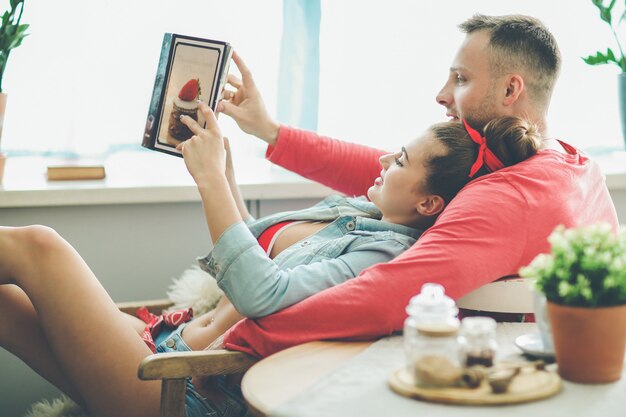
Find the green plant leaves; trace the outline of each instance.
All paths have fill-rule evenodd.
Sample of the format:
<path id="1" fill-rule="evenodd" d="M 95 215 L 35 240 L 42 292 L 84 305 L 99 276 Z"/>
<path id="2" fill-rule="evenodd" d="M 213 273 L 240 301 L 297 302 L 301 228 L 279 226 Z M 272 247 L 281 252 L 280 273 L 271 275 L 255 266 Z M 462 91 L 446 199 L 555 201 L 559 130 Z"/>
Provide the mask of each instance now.
<path id="1" fill-rule="evenodd" d="M 21 45 L 22 42 L 25 36 L 27 36 L 26 30 L 29 28 L 29 24 L 20 24 L 22 14 L 24 5 L 24 0 L 11 0 L 10 2 L 11 10 L 3 12 L 0 30 L 0 92 L 2 92 L 2 80 L 7 61 L 11 50 Z M 19 10 L 19 14 L 16 19 L 17 7 L 21 6 Z"/>
<path id="2" fill-rule="evenodd" d="M 592 0 L 592 2 L 599 10 L 601 19 L 611 25 L 612 15 L 612 10 L 615 4 L 616 0 L 611 0 L 611 1 L 607 7 L 604 7 L 603 2 L 604 4 L 604 0 Z"/>
<path id="3" fill-rule="evenodd" d="M 594 55 L 583 57 L 584 62 L 590 65 L 598 65 L 612 63 L 618 65 L 622 72 L 626 72 L 626 58 L 624 54 L 616 28 L 613 24 L 612 16 L 613 8 L 616 4 L 616 0 L 610 0 L 607 6 L 604 6 L 605 0 L 591 0 L 592 4 L 597 7 L 600 13 L 600 18 L 609 25 L 617 44 L 620 55 L 617 58 L 611 49 L 607 47 L 607 53 L 605 54 L 598 52 Z M 626 20 L 626 11 L 624 11 L 617 23 L 617 26 Z"/>
<path id="4" fill-rule="evenodd" d="M 536 287 L 546 294 L 547 299 L 558 304 L 585 307 L 600 307 L 626 304 L 626 234 L 616 235 L 608 224 L 600 224 L 570 229 L 566 229 L 561 226 L 557 227 L 548 239 L 551 245 L 551 253 L 539 255 L 526 267 L 520 269 L 519 274 L 524 277 L 536 279 Z"/>
<path id="5" fill-rule="evenodd" d="M 582 58 L 584 62 L 590 65 L 599 65 L 611 63 L 615 63 L 619 65 L 619 61 L 616 58 L 613 52 L 609 47 L 607 49 L 606 55 L 598 51 L 595 55 L 591 55 Z"/>

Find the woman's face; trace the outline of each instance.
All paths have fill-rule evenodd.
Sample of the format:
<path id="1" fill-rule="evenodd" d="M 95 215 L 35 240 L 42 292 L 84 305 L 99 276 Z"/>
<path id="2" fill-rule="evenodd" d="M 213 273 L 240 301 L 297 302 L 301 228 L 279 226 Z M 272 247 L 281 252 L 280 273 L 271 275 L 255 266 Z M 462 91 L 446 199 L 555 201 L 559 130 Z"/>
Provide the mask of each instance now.
<path id="1" fill-rule="evenodd" d="M 382 168 L 380 175 L 369 189 L 367 194 L 369 199 L 382 211 L 384 221 L 415 227 L 419 227 L 425 217 L 435 216 L 443 207 L 443 199 L 427 191 L 426 183 L 428 172 L 425 163 L 434 156 L 445 154 L 446 150 L 429 129 L 426 133 L 410 142 L 397 153 L 387 154 L 379 158 Z"/>

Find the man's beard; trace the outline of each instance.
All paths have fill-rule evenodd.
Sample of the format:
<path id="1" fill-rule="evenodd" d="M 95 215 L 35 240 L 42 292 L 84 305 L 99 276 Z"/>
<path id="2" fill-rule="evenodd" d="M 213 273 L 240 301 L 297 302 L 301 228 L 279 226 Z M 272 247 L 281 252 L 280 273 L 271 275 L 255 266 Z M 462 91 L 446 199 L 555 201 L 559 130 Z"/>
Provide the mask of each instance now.
<path id="1" fill-rule="evenodd" d="M 483 130 L 487 123 L 499 116 L 495 111 L 494 105 L 495 89 L 495 83 L 491 85 L 489 90 L 486 95 L 475 108 L 471 110 L 469 114 L 463 116 L 468 122 L 470 126 L 482 133 Z"/>

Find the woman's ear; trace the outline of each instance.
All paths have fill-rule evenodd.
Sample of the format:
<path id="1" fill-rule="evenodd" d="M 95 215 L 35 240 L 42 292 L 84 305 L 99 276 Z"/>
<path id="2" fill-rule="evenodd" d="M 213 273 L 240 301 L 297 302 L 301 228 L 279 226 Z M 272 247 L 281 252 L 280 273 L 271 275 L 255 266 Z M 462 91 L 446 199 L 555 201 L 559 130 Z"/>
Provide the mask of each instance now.
<path id="1" fill-rule="evenodd" d="M 442 196 L 436 195 L 429 195 L 418 202 L 416 206 L 416 211 L 422 216 L 429 216 L 427 217 L 438 215 L 442 211 L 445 206 L 445 202 Z"/>
<path id="2" fill-rule="evenodd" d="M 506 77 L 505 89 L 506 87 L 505 95 L 503 99 L 503 105 L 507 106 L 511 105 L 516 102 L 521 94 L 525 87 L 524 81 L 522 77 L 518 74 L 511 74 Z"/>

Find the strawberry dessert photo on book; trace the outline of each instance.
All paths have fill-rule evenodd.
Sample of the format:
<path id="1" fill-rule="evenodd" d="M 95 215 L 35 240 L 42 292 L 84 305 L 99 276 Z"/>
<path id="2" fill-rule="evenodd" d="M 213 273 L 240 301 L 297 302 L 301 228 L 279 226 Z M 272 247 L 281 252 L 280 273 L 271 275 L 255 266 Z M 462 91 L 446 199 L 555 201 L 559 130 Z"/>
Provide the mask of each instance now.
<path id="1" fill-rule="evenodd" d="M 230 45 L 225 42 L 174 34 L 166 33 L 164 37 L 152 96 L 142 142 L 143 147 L 182 157 L 182 153 L 175 148 L 179 143 L 190 138 L 193 134 L 180 120 L 180 115 L 188 115 L 204 127 L 205 122 L 198 110 L 198 100 L 205 101 L 214 111 L 221 96 L 226 80 L 232 52 Z"/>
<path id="2" fill-rule="evenodd" d="M 179 120 L 181 116 L 186 115 L 198 121 L 198 106 L 197 101 L 201 93 L 200 84 L 199 79 L 191 79 L 184 84 L 177 97 L 175 97 L 169 119 L 168 134 L 168 143 L 176 146 L 179 142 L 190 138 L 193 134 L 186 125 Z"/>

